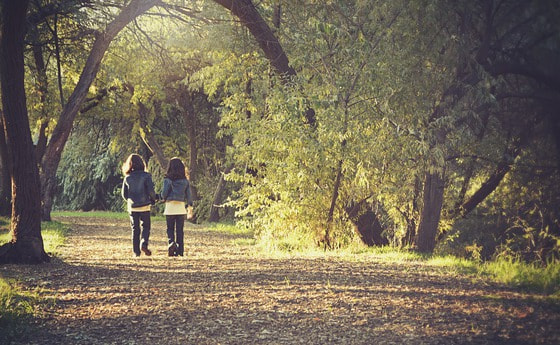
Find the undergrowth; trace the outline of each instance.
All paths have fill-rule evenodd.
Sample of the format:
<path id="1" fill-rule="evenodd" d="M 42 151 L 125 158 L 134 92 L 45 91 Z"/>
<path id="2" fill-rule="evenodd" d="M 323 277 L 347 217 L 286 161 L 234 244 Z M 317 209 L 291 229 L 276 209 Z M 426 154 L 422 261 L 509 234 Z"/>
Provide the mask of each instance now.
<path id="1" fill-rule="evenodd" d="M 24 291 L 19 285 L 17 281 L 12 280 L 8 280 L 0 276 L 0 344 L 9 344 L 12 340 L 16 338 L 20 340 L 26 336 L 32 327 L 30 321 L 36 314 L 37 306 L 43 302 L 36 292 L 32 292 Z M 56 254 L 60 246 L 64 243 L 68 230 L 66 226 L 59 222 L 42 222 L 42 228 L 41 232 L 44 244 L 45 251 L 50 254 Z M 11 235 L 9 231 L 9 219 L 5 218 L 0 218 L 0 245 L 11 241 Z"/>

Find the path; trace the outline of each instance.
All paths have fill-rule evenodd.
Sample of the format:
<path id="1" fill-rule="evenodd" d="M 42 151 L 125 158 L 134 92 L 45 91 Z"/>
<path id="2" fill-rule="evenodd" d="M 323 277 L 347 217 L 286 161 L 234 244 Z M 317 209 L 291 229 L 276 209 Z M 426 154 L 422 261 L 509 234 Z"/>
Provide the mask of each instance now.
<path id="1" fill-rule="evenodd" d="M 28 288 L 41 287 L 43 296 L 56 298 L 56 302 L 45 305 L 38 334 L 22 343 L 31 344 L 358 344 L 560 344 L 560 312 L 558 308 L 498 285 L 477 282 L 416 263 L 389 264 L 374 260 L 351 262 L 336 257 L 279 259 L 254 257 L 250 247 L 236 244 L 235 236 L 211 231 L 189 224 L 186 232 L 187 256 L 183 258 L 167 258 L 163 222 L 154 222 L 150 247 L 154 252 L 151 257 L 132 258 L 127 221 L 90 218 L 58 219 L 70 223 L 73 230 L 58 259 L 41 266 L 2 266 L 0 272 L 6 277 L 19 277 Z"/>

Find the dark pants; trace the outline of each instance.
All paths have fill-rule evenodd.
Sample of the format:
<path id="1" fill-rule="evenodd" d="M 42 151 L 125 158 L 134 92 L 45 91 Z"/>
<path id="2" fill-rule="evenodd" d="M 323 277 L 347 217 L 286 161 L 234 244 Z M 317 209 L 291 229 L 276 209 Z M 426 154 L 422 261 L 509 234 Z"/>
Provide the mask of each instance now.
<path id="1" fill-rule="evenodd" d="M 183 255 L 184 249 L 184 229 L 185 215 L 166 215 L 167 230 L 168 244 L 175 242 L 178 247 L 177 251 L 177 255 Z"/>
<path id="2" fill-rule="evenodd" d="M 133 212 L 130 214 L 130 218 L 132 233 L 132 238 L 133 250 L 136 255 L 140 255 L 140 233 L 142 238 L 142 246 L 147 248 L 150 234 L 151 223 L 150 218 L 150 211 L 144 212 Z"/>

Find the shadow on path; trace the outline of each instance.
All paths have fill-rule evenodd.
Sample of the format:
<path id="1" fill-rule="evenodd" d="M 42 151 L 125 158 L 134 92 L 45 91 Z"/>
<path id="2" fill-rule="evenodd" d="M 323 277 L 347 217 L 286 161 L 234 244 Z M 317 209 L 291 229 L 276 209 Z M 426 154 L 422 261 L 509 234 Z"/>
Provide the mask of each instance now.
<path id="1" fill-rule="evenodd" d="M 277 259 L 254 257 L 250 247 L 235 244 L 239 236 L 233 236 L 190 225 L 186 232 L 187 254 L 186 258 L 170 258 L 165 255 L 166 242 L 162 222 L 153 222 L 151 245 L 154 256 L 132 259 L 126 220 L 109 223 L 103 219 L 73 218 L 63 222 L 71 222 L 73 231 L 58 260 L 39 266 L 1 266 L 3 276 L 19 278 L 30 289 L 39 288 L 42 296 L 56 300 L 46 306 L 38 323 L 40 331 L 21 342 L 27 344 L 350 344 L 554 344 L 560 341 L 560 313 L 557 307 L 539 302 L 498 285 L 475 281 L 417 263 L 391 264 L 379 261 L 352 262 L 330 257 Z"/>

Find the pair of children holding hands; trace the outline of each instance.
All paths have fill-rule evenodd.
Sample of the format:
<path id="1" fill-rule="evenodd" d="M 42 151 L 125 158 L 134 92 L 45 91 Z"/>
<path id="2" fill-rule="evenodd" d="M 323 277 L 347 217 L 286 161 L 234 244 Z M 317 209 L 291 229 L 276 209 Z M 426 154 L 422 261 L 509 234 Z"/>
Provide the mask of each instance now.
<path id="1" fill-rule="evenodd" d="M 193 203 L 185 166 L 179 158 L 175 157 L 170 160 L 167 169 L 163 182 L 163 188 L 160 196 L 156 195 L 151 175 L 145 171 L 145 162 L 139 154 L 131 154 L 124 163 L 122 169 L 125 176 L 122 187 L 122 196 L 127 202 L 127 210 L 130 216 L 133 250 L 135 256 L 140 256 L 141 251 L 148 256 L 152 254 L 148 246 L 151 226 L 150 215 L 150 207 L 158 200 L 165 202 L 164 214 L 166 218 L 168 245 L 168 256 L 184 256 L 184 224 L 187 213 L 186 205 L 192 207 Z"/>

